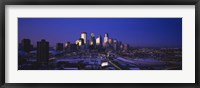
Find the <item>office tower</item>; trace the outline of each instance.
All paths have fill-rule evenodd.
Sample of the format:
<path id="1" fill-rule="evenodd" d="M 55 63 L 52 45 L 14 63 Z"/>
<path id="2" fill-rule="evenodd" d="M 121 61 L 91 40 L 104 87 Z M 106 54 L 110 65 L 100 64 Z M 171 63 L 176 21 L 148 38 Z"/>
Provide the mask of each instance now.
<path id="1" fill-rule="evenodd" d="M 94 33 L 91 33 L 91 38 L 90 45 L 91 45 L 95 46 L 96 44 L 95 37 Z"/>
<path id="2" fill-rule="evenodd" d="M 49 55 L 49 42 L 48 42 L 43 39 L 42 40 L 37 42 L 37 62 L 40 64 L 46 65 L 48 63 Z"/>
<path id="3" fill-rule="evenodd" d="M 107 32 L 104 37 L 104 43 L 108 43 L 109 37 Z"/>
<path id="4" fill-rule="evenodd" d="M 80 46 L 84 45 L 84 39 L 80 38 L 81 39 L 76 40 L 76 45 Z"/>
<path id="5" fill-rule="evenodd" d="M 112 49 L 113 49 L 113 39 L 109 38 L 108 43 L 108 44 L 109 47 L 107 48 Z"/>
<path id="6" fill-rule="evenodd" d="M 23 39 L 22 42 L 22 48 L 25 52 L 29 52 L 31 49 L 31 43 L 30 39 Z"/>
<path id="7" fill-rule="evenodd" d="M 113 40 L 113 46 L 114 50 L 118 50 L 118 42 L 115 38 L 115 40 Z"/>
<path id="8" fill-rule="evenodd" d="M 80 43 L 79 39 L 77 40 L 76 40 L 75 44 L 79 46 L 79 41 Z"/>
<path id="9" fill-rule="evenodd" d="M 84 45 L 84 39 L 80 38 L 77 40 L 76 41 L 76 45 L 80 46 Z"/>
<path id="10" fill-rule="evenodd" d="M 113 43 L 113 39 L 109 38 L 108 42 L 110 43 L 108 44 L 112 44 Z"/>
<path id="11" fill-rule="evenodd" d="M 64 49 L 63 44 L 64 43 L 57 43 L 56 48 L 57 51 L 63 51 L 63 47 Z"/>
<path id="12" fill-rule="evenodd" d="M 79 37 L 80 44 L 81 45 L 79 46 L 84 45 L 84 39 L 80 38 Z"/>
<path id="13" fill-rule="evenodd" d="M 96 39 L 96 45 L 98 46 L 102 46 L 102 38 L 100 34 Z"/>
<path id="14" fill-rule="evenodd" d="M 109 42 L 108 43 L 109 37 L 107 32 L 104 36 L 104 44 L 103 42 L 104 47 L 107 47 Z"/>
<path id="15" fill-rule="evenodd" d="M 87 33 L 86 32 L 82 32 L 81 34 L 81 38 L 84 40 L 84 44 L 87 44 Z"/>

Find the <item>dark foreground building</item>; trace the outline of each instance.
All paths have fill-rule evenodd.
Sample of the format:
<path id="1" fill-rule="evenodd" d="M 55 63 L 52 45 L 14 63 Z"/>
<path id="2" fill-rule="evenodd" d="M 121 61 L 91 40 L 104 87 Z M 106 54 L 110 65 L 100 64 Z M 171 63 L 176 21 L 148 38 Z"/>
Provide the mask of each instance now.
<path id="1" fill-rule="evenodd" d="M 25 52 L 29 52 L 31 49 L 31 43 L 30 39 L 23 39 L 21 45 L 22 43 L 22 48 Z"/>
<path id="2" fill-rule="evenodd" d="M 49 55 L 49 42 L 48 42 L 43 39 L 43 40 L 37 42 L 37 60 L 38 64 L 45 65 L 48 63 Z"/>

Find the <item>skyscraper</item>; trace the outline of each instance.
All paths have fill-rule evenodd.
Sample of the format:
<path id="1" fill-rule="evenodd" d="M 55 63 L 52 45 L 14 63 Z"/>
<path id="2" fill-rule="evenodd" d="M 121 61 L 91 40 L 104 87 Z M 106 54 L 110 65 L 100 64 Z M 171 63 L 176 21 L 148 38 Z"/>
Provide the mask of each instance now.
<path id="1" fill-rule="evenodd" d="M 80 43 L 80 47 L 82 45 L 84 45 L 84 39 L 83 38 L 79 38 Z"/>
<path id="2" fill-rule="evenodd" d="M 104 43 L 108 43 L 109 37 L 107 32 L 104 37 Z"/>
<path id="3" fill-rule="evenodd" d="M 87 33 L 86 32 L 82 32 L 81 34 L 81 38 L 84 40 L 84 44 L 87 44 Z"/>
<path id="4" fill-rule="evenodd" d="M 109 38 L 108 43 L 109 43 L 108 46 L 109 44 L 109 49 L 113 49 L 113 39 Z"/>
<path id="5" fill-rule="evenodd" d="M 118 42 L 115 38 L 115 40 L 113 40 L 113 46 L 114 50 L 118 50 Z"/>
<path id="6" fill-rule="evenodd" d="M 91 38 L 90 45 L 96 46 L 95 36 L 94 33 L 91 33 Z"/>
<path id="7" fill-rule="evenodd" d="M 21 45 L 22 43 L 22 48 L 25 52 L 29 52 L 31 49 L 31 43 L 30 39 L 23 39 Z"/>
<path id="8" fill-rule="evenodd" d="M 108 44 L 112 44 L 113 43 L 113 39 L 109 38 L 108 42 L 110 43 Z"/>
<path id="9" fill-rule="evenodd" d="M 104 44 L 103 42 L 104 47 L 107 47 L 109 42 L 109 37 L 107 32 L 104 36 Z"/>
<path id="10" fill-rule="evenodd" d="M 100 34 L 96 39 L 96 45 L 98 46 L 102 46 L 102 38 Z"/>
<path id="11" fill-rule="evenodd" d="M 63 44 L 64 43 L 57 43 L 56 48 L 57 51 L 63 51 L 63 47 L 64 49 Z"/>
<path id="12" fill-rule="evenodd" d="M 42 40 L 37 42 L 37 61 L 39 64 L 46 65 L 48 63 L 49 55 L 49 42 L 45 41 L 47 40 L 42 39 Z"/>
<path id="13" fill-rule="evenodd" d="M 79 41 L 80 43 L 79 39 L 77 40 L 76 40 L 75 44 L 79 46 Z"/>
<path id="14" fill-rule="evenodd" d="M 80 38 L 77 40 L 76 41 L 76 45 L 80 46 L 84 45 L 84 39 Z"/>

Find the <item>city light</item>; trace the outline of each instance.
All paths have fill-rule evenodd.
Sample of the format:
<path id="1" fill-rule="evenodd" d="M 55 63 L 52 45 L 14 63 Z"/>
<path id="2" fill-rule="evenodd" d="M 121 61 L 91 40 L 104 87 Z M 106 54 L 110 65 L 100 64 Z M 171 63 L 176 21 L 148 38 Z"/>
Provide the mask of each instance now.
<path id="1" fill-rule="evenodd" d="M 181 60 L 182 50 L 178 48 L 157 48 L 159 49 L 153 48 L 154 49 L 146 48 L 141 48 L 135 49 L 130 46 L 126 43 L 122 43 L 122 42 L 116 39 L 108 38 L 108 34 L 107 33 L 105 34 L 104 43 L 107 46 L 101 46 L 103 42 L 100 34 L 95 40 L 95 34 L 91 32 L 91 37 L 90 44 L 84 44 L 84 38 L 86 39 L 85 33 L 86 35 L 87 33 L 82 31 L 81 36 L 78 40 L 76 40 L 74 44 L 69 42 L 65 43 L 65 47 L 62 43 L 57 43 L 55 49 L 51 49 L 49 46 L 49 42 L 43 39 L 42 40 L 37 42 L 36 53 L 33 53 L 34 49 L 33 46 L 31 49 L 31 40 L 27 39 L 22 40 L 23 45 L 20 51 L 24 50 L 27 53 L 23 55 L 19 54 L 19 69 L 45 69 L 56 70 L 54 69 L 61 70 L 140 70 L 144 69 L 148 70 L 148 69 L 152 70 L 167 69 L 181 69 Z M 31 67 L 26 66 L 26 63 L 32 64 Z M 22 58 L 27 58 L 27 62 L 25 59 Z M 34 65 L 38 65 L 40 67 L 38 67 Z M 169 54 L 170 52 L 170 55 L 166 55 Z M 27 67 L 22 67 L 25 66 Z"/>

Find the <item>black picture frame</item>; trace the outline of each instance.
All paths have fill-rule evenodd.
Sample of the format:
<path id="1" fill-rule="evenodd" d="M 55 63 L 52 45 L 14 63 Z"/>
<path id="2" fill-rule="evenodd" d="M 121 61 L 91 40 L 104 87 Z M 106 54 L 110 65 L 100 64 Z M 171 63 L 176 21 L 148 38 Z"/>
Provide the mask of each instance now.
<path id="1" fill-rule="evenodd" d="M 152 88 L 161 88 L 159 87 L 168 88 L 199 88 L 200 86 L 199 73 L 200 62 L 199 58 L 199 54 L 198 54 L 200 49 L 199 47 L 200 41 L 198 40 L 200 36 L 200 9 L 200 0 L 1 0 L 0 3 L 0 11 L 1 9 L 0 16 L 0 43 L 0 87 L 5 88 L 25 88 L 27 87 L 32 88 L 30 87 L 36 88 L 34 87 L 41 88 L 56 88 L 61 87 L 59 88 L 64 88 L 69 87 L 67 88 L 86 87 L 91 87 L 91 88 L 95 87 L 99 88 L 101 87 L 106 88 L 115 87 L 122 88 L 120 87 L 133 88 L 147 88 L 145 87 Z M 52 84 L 46 83 L 5 83 L 5 75 L 6 77 L 5 70 L 5 43 L 5 5 L 195 5 L 195 83 L 95 83 L 91 84 L 87 83 L 78 83 L 80 84 L 72 83 L 50 83 Z"/>

